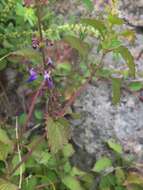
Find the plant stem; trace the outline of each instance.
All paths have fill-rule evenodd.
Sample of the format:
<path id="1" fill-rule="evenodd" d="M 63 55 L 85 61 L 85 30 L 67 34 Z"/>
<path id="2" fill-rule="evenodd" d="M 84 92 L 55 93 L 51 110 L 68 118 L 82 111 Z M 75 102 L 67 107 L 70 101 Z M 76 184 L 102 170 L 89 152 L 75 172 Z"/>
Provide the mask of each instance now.
<path id="1" fill-rule="evenodd" d="M 27 127 L 32 115 L 36 102 L 37 99 L 45 83 L 45 81 L 42 81 L 42 82 L 37 91 L 31 103 L 28 114 L 25 124 L 23 128 L 23 131 L 21 132 L 25 132 L 27 128 Z"/>
<path id="2" fill-rule="evenodd" d="M 17 146 L 19 161 L 20 163 L 22 160 L 20 148 L 19 141 L 18 128 L 18 119 L 16 115 L 16 134 Z M 19 189 L 21 189 L 22 183 L 22 175 L 23 169 L 21 164 L 20 169 L 20 174 L 19 185 Z"/>
<path id="3" fill-rule="evenodd" d="M 42 43 L 42 47 L 40 47 L 42 53 L 43 63 L 43 72 L 44 72 L 46 61 L 45 53 L 43 45 L 43 41 L 44 41 L 43 37 L 41 19 L 41 12 L 40 14 L 41 8 L 40 10 L 41 7 L 39 3 L 39 0 L 35 0 L 35 1 L 37 12 L 38 26 L 40 38 L 40 42 Z"/>

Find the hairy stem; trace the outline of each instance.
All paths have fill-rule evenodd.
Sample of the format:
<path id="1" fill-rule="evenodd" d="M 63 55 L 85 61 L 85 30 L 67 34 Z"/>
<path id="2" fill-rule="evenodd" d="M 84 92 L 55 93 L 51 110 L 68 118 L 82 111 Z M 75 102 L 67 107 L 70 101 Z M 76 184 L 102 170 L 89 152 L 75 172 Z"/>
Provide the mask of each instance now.
<path id="1" fill-rule="evenodd" d="M 45 81 L 42 81 L 42 82 L 37 91 L 31 103 L 28 114 L 25 124 L 23 128 L 23 131 L 21 132 L 25 132 L 27 128 L 29 122 L 32 116 L 32 115 L 36 102 L 37 99 L 45 83 Z"/>
<path id="2" fill-rule="evenodd" d="M 38 26 L 40 38 L 40 42 L 42 43 L 42 47 L 40 47 L 42 53 L 43 63 L 43 72 L 44 72 L 46 60 L 45 53 L 43 45 L 43 41 L 44 41 L 43 37 L 42 28 L 41 15 L 40 10 L 41 12 L 41 7 L 39 3 L 39 0 L 35 0 L 36 7 L 37 11 L 35 12 L 37 12 Z"/>

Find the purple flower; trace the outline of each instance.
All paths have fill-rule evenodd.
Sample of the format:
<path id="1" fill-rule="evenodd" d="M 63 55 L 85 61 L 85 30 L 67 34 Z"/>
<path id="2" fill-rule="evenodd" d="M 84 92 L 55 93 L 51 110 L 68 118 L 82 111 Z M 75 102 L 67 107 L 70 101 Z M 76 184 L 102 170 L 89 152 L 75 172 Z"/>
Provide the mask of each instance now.
<path id="1" fill-rule="evenodd" d="M 36 71 L 35 72 L 33 68 L 32 68 L 29 70 L 30 76 L 27 82 L 31 82 L 37 79 L 38 75 Z"/>
<path id="2" fill-rule="evenodd" d="M 44 76 L 44 78 L 47 84 L 49 89 L 53 88 L 54 86 L 54 84 L 52 78 L 51 78 L 49 73 L 46 72 L 48 71 L 45 71 Z"/>
<path id="3" fill-rule="evenodd" d="M 46 62 L 48 66 L 52 66 L 53 65 L 53 61 L 52 60 L 49 56 Z"/>

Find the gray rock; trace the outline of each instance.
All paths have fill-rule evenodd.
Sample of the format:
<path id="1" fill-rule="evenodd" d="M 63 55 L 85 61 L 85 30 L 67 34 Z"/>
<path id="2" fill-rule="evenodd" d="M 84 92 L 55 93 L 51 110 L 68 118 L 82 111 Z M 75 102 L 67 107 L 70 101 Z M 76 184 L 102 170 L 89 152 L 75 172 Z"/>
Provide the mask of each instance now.
<path id="1" fill-rule="evenodd" d="M 78 98 L 74 105 L 76 112 L 81 113 L 81 117 L 80 122 L 73 122 L 72 128 L 73 138 L 74 143 L 80 148 L 86 151 L 88 154 L 96 156 L 97 159 L 102 155 L 109 154 L 109 149 L 106 148 L 106 142 L 111 138 L 115 139 L 123 146 L 124 150 L 134 154 L 138 160 L 143 160 L 143 138 L 142 140 L 143 132 L 143 103 L 139 100 L 138 96 L 132 95 L 125 91 L 122 92 L 122 96 L 120 105 L 116 107 L 112 105 L 111 96 L 111 87 L 109 84 L 100 81 L 94 85 L 89 84 L 86 91 Z"/>
<path id="2" fill-rule="evenodd" d="M 143 26 L 143 19 L 142 21 L 143 15 L 143 0 L 136 0 L 138 1 L 132 0 L 121 0 L 119 1 L 120 5 L 119 7 L 121 11 L 121 15 L 131 24 L 137 26 Z"/>

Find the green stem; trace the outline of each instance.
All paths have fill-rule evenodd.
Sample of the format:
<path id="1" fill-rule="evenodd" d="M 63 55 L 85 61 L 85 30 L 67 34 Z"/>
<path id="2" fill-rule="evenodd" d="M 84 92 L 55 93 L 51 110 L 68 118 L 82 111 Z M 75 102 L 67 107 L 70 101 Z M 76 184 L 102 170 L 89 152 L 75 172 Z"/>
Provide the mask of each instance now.
<path id="1" fill-rule="evenodd" d="M 43 72 L 44 72 L 46 61 L 45 53 L 43 45 L 44 38 L 43 40 L 42 26 L 41 17 L 41 12 L 40 14 L 41 8 L 40 10 L 41 7 L 39 3 L 39 0 L 35 0 L 37 12 L 38 26 L 40 38 L 40 42 L 42 43 L 42 47 L 40 47 L 41 49 L 43 61 Z"/>

